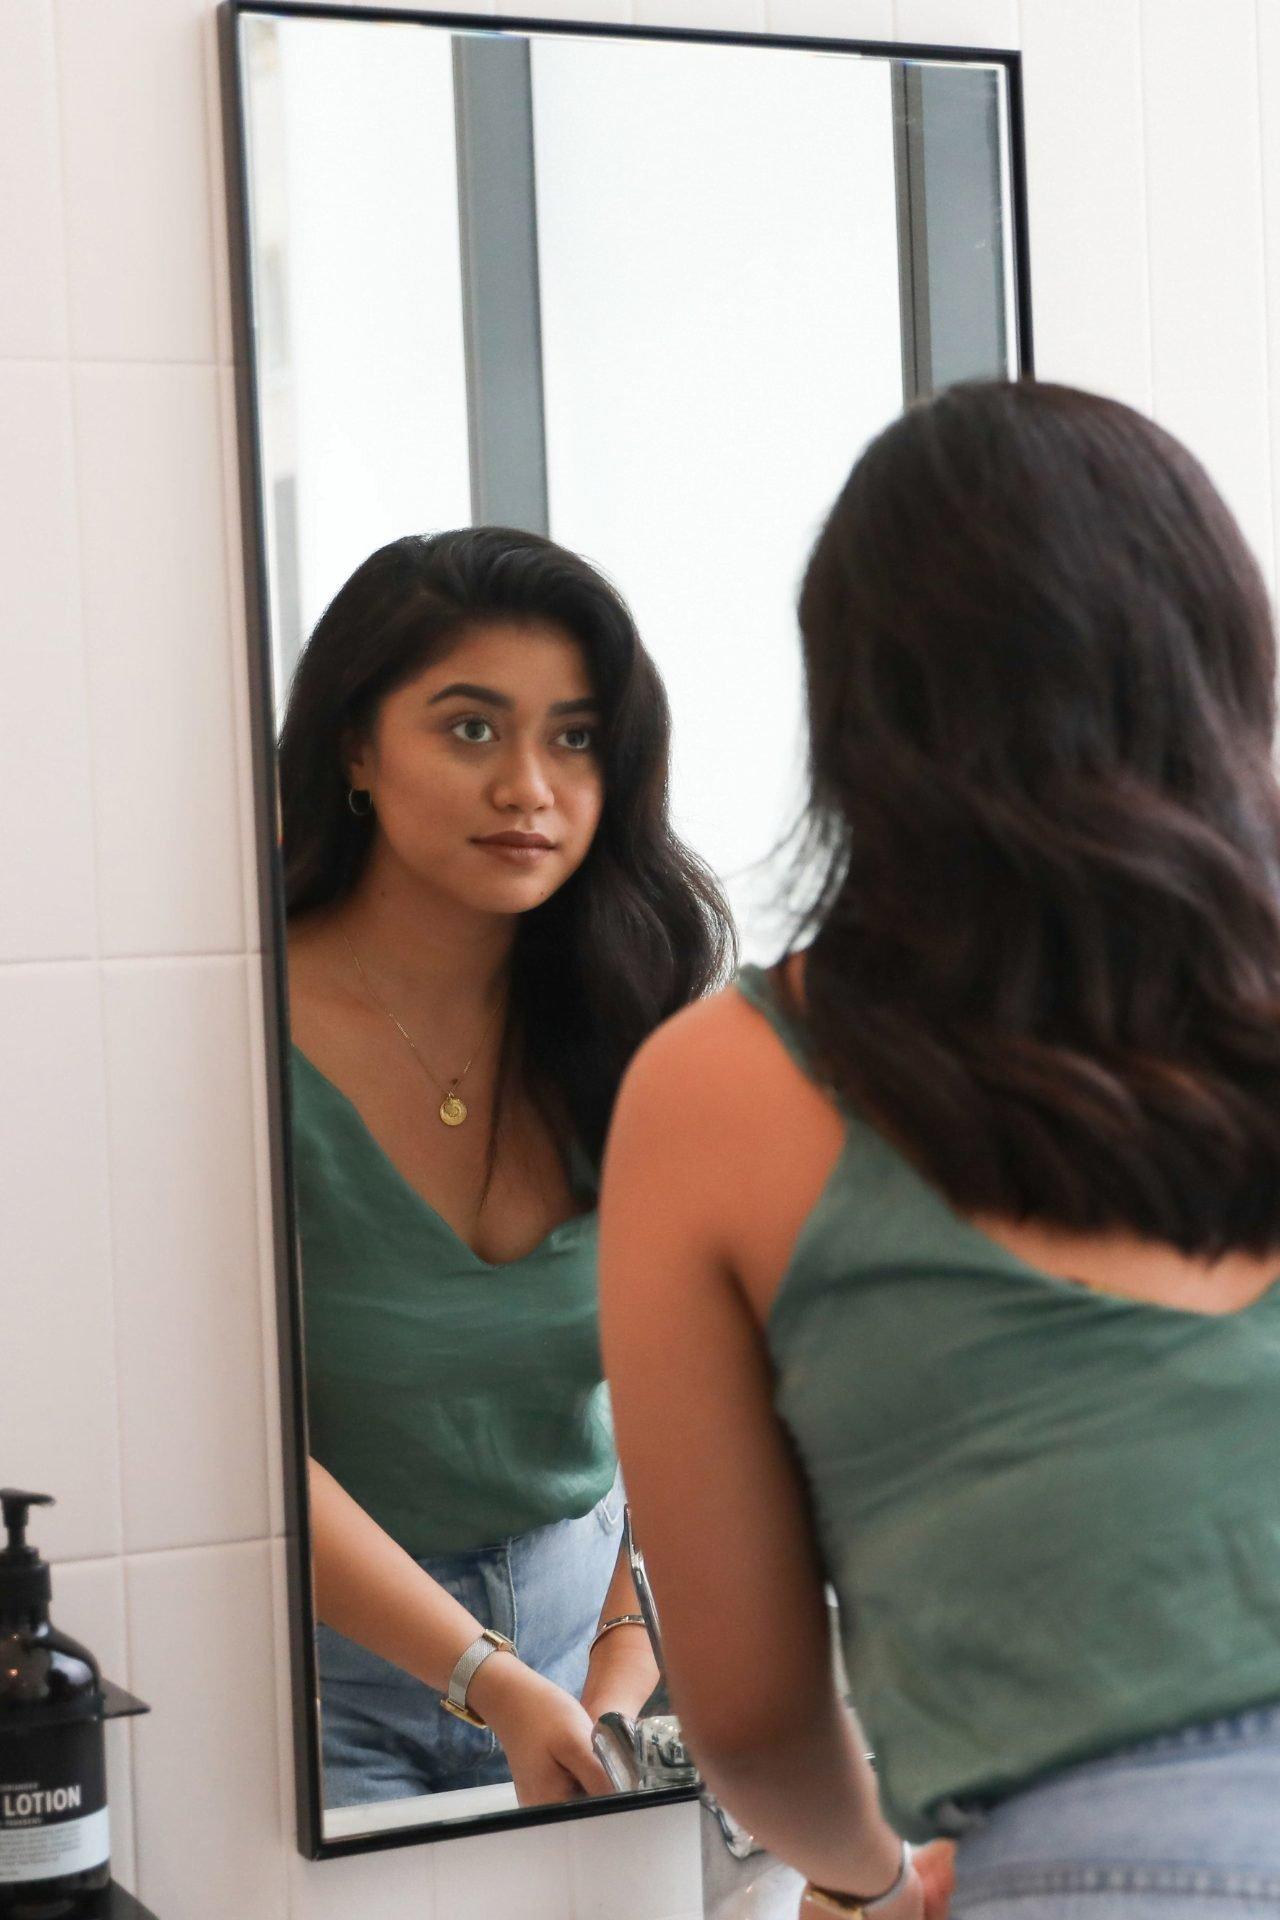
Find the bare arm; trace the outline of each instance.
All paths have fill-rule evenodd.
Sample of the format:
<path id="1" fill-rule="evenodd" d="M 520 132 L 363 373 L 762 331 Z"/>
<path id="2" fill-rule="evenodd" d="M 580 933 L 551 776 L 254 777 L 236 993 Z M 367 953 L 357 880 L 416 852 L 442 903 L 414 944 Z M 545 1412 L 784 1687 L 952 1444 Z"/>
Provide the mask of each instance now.
<path id="1" fill-rule="evenodd" d="M 313 1572 L 316 1612 L 321 1621 L 443 1693 L 457 1660 L 480 1633 L 482 1623 L 425 1573 L 317 1461 L 309 1461 L 309 1488 L 313 1546 Z"/>
<path id="2" fill-rule="evenodd" d="M 590 1657 L 587 1679 L 582 1692 L 582 1704 L 594 1722 L 606 1710 L 620 1711 L 633 1718 L 639 1714 L 660 1678 L 644 1626 L 627 1625 L 613 1629 L 597 1642 Z M 600 1623 L 641 1612 L 624 1547 L 620 1551 L 600 1615 Z"/>
<path id="3" fill-rule="evenodd" d="M 731 1228 L 747 1183 L 762 1177 L 747 1148 L 750 1127 L 732 1117 L 742 1108 L 741 1084 L 715 1039 L 715 1001 L 681 1014 L 641 1049 L 624 1082 L 609 1143 L 602 1199 L 602 1333 L 621 1451 L 637 1527 L 659 1600 L 672 1694 L 695 1756 L 713 1790 L 761 1841 L 820 1885 L 872 1895 L 890 1885 L 897 1872 L 901 1847 L 879 1811 L 875 1780 L 833 1682 L 822 1577 L 805 1485 L 773 1405 L 771 1372 L 759 1324 L 732 1275 Z M 921 1892 L 913 1882 L 885 1917 L 919 1913 Z"/>
<path id="4" fill-rule="evenodd" d="M 317 1461 L 309 1462 L 316 1612 L 322 1621 L 443 1693 L 460 1654 L 478 1637 L 482 1625 L 415 1562 Z M 562 1689 L 506 1653 L 486 1659 L 468 1688 L 467 1702 L 492 1728 L 506 1754 L 521 1804 L 534 1804 L 611 1791 L 609 1781 L 590 1747 L 591 1722 L 583 1706 Z"/>

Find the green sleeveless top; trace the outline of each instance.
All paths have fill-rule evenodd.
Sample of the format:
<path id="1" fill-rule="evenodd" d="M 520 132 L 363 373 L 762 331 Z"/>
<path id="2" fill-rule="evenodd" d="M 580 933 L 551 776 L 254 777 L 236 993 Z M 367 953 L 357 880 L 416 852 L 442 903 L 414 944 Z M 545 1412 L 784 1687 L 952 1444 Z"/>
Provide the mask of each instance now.
<path id="1" fill-rule="evenodd" d="M 597 1215 L 581 1214 L 554 1228 L 531 1254 L 510 1263 L 491 1265 L 475 1254 L 394 1168 L 347 1097 L 295 1047 L 291 1051 L 293 1157 L 301 1270 L 310 1452 L 398 1543 L 415 1556 L 480 1547 L 557 1520 L 584 1515 L 610 1489 L 617 1466 L 599 1346 L 596 1271 Z"/>
<path id="2" fill-rule="evenodd" d="M 872 1126 L 849 1113 L 844 1149 L 800 1234 L 766 1327 L 778 1409 L 805 1466 L 828 1578 L 838 1593 L 851 1695 L 875 1751 L 886 1816 L 914 1841 L 956 1830 L 955 1803 L 996 1802 L 1043 1774 L 1174 1728 L 1280 1698 L 1280 1282 L 1242 1312 L 1216 1318 L 1127 1300 L 1037 1271 L 969 1225 Z M 747 967 L 737 984 L 812 1076 L 810 1047 L 761 969 Z"/>

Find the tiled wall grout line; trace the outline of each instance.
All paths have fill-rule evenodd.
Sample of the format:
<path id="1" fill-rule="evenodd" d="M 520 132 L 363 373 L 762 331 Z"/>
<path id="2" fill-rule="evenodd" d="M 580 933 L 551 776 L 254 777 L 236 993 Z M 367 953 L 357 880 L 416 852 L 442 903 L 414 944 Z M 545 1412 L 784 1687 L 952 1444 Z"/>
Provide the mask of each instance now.
<path id="1" fill-rule="evenodd" d="M 256 944 L 251 946 L 177 953 L 64 954 L 17 958 L 0 958 L 0 977 L 9 972 L 37 969 L 57 968 L 182 966 L 210 962 L 238 961 L 247 958 L 260 958 L 260 949 Z"/>
<path id="2" fill-rule="evenodd" d="M 231 361 L 215 358 L 160 357 L 154 356 L 96 356 L 71 354 L 66 356 L 52 355 L 0 355 L 0 363 L 9 366 L 66 366 L 71 369 L 82 367 L 113 367 L 135 369 L 147 367 L 199 367 L 210 368 L 231 367 Z"/>
<path id="3" fill-rule="evenodd" d="M 84 521 L 78 401 L 73 362 L 65 361 L 69 403 L 72 483 L 75 495 L 76 587 L 80 634 L 80 658 L 86 706 L 90 788 L 95 800 L 90 852 L 94 892 L 95 965 L 101 955 L 101 853 L 96 802 L 98 757 L 84 585 Z M 115 1225 L 111 1182 L 110 1127 L 110 1087 L 106 1064 L 106 1027 L 103 974 L 97 965 L 98 1065 L 104 1116 L 102 1147 L 105 1163 L 104 1197 L 108 1267 L 109 1312 L 116 1463 L 116 1530 L 121 1549 L 124 1543 L 124 1458 L 120 1391 L 119 1338 L 115 1276 Z M 68 355 L 72 345 L 72 300 L 63 49 L 60 5 L 53 0 L 51 20 L 57 130 L 57 157 Z M 122 1743 L 127 1757 L 130 1853 L 136 1877 L 138 1856 L 137 1797 L 132 1738 Z M 117 1555 L 126 1670 L 123 1683 L 129 1684 L 132 1666 L 129 1631 L 129 1595 L 121 1560 Z"/>

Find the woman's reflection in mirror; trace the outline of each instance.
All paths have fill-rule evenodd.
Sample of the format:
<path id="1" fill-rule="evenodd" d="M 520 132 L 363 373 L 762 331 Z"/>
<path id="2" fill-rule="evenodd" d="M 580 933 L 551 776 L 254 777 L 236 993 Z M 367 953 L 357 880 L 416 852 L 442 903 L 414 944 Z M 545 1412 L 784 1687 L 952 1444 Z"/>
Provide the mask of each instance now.
<path id="1" fill-rule="evenodd" d="M 589 1737 L 601 1711 L 638 1712 L 657 1678 L 642 1626 L 601 1627 L 639 1611 L 620 1547 L 622 1496 L 597 1338 L 595 1202 L 602 1143 L 623 1068 L 650 1031 L 722 977 L 734 946 L 726 909 L 711 875 L 675 837 L 667 815 L 669 716 L 664 689 L 617 591 L 581 558 L 532 533 L 488 527 L 399 539 L 366 559 L 322 615 L 296 669 L 278 751 L 291 1023 L 292 1149 L 302 1276 L 313 1549 L 326 1805 L 389 1800 L 511 1779 L 525 1805 L 609 1790 Z"/>

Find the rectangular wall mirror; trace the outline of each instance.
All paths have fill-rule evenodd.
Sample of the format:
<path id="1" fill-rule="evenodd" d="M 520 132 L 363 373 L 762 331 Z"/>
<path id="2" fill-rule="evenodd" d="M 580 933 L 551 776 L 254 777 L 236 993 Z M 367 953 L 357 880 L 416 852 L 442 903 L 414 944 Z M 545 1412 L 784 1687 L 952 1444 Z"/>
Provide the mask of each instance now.
<path id="1" fill-rule="evenodd" d="M 1029 371 L 1030 335 L 1018 59 L 1011 54 L 237 2 L 221 8 L 246 560 L 254 687 L 288 1486 L 300 1845 L 313 1856 L 652 1803 L 652 1794 L 526 1800 L 498 1741 L 440 1711 L 438 1693 L 359 1641 L 361 1540 L 390 1540 L 429 1583 L 500 1630 L 573 1699 L 618 1566 L 622 1514 L 589 1311 L 592 1168 L 546 1162 L 561 1197 L 507 1260 L 484 1256 L 433 1187 L 441 1119 L 480 1083 L 462 1056 L 487 1057 L 488 1035 L 458 1033 L 458 1059 L 427 1058 L 432 1013 L 379 951 L 357 952 L 336 987 L 332 943 L 311 941 L 306 904 L 286 914 L 277 795 L 278 746 L 287 715 L 298 740 L 320 709 L 298 695 L 297 665 L 326 608 L 368 556 L 405 536 L 492 525 L 543 535 L 589 560 L 624 596 L 671 704 L 670 810 L 675 834 L 719 880 L 745 959 L 774 960 L 787 933 L 776 903 L 803 772 L 795 593 L 809 544 L 856 454 L 908 402 L 954 380 Z M 563 1282 L 553 1252 L 579 1284 L 575 1390 L 539 1402 L 558 1349 L 537 1318 Z M 389 812 L 368 825 L 363 732 L 353 724 L 332 751 L 329 784 L 366 832 L 394 838 Z M 565 766 L 592 734 L 572 660 L 542 649 L 570 696 L 550 745 Z M 440 687 L 453 750 L 497 743 L 519 702 L 453 714 Z M 312 1571 L 336 1487 L 347 1559 Z M 348 1001 L 376 1038 L 362 1050 L 340 1028 Z M 369 602 L 352 627 L 352 647 L 380 644 Z M 547 849 L 506 846 L 492 865 L 534 865 Z M 413 1084 L 422 1098 L 423 1157 L 405 1115 Z M 524 1564 L 534 1540 L 561 1560 Z M 383 1056 L 399 1092 L 376 1081 Z"/>

